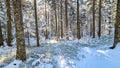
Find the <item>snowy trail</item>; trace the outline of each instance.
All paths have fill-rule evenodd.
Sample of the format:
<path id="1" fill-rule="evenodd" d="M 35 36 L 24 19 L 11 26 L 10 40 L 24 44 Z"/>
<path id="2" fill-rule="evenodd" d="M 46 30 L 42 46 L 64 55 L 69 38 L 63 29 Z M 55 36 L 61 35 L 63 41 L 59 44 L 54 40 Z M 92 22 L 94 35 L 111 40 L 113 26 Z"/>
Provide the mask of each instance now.
<path id="1" fill-rule="evenodd" d="M 53 44 L 49 44 L 43 47 L 37 48 L 30 53 L 33 54 L 34 54 L 32 58 L 33 58 L 34 61 L 29 61 L 31 62 L 27 63 L 27 68 L 32 68 L 32 66 L 37 66 L 34 68 L 40 68 L 39 64 L 40 65 L 44 67 L 46 66 L 46 64 L 52 67 L 56 68 L 60 68 L 69 67 L 67 66 L 73 64 L 75 64 L 69 61 L 70 59 L 71 61 L 71 58 L 73 59 L 74 58 L 78 56 L 75 56 L 72 54 L 74 56 L 72 57 L 70 56 L 72 55 L 68 53 L 72 53 L 74 52 L 75 51 L 72 52 L 73 49 L 71 50 L 72 47 L 68 46 L 58 45 Z M 37 57 L 38 58 L 35 57 L 36 55 Z M 43 55 L 42 57 L 40 56 Z M 71 66 L 74 67 L 73 65 Z"/>
<path id="2" fill-rule="evenodd" d="M 79 49 L 70 45 L 71 46 L 69 46 L 65 44 L 56 44 L 58 45 L 54 44 L 49 44 L 43 47 L 38 48 L 31 52 L 34 54 L 33 56 L 37 55 L 39 57 L 36 58 L 37 57 L 32 57 L 35 58 L 34 61 L 32 61 L 32 65 L 30 61 L 27 65 L 27 68 L 32 68 L 33 65 L 35 68 L 41 68 L 46 66 L 47 65 L 51 66 L 51 68 L 53 67 L 56 68 L 64 68 L 69 67 L 67 68 L 71 67 L 75 68 L 74 58 L 75 59 L 76 59 L 77 61 L 78 57 L 77 55 L 79 50 L 77 50 Z M 40 56 L 43 55 L 43 57 Z"/>
<path id="3" fill-rule="evenodd" d="M 90 50 L 85 50 L 89 53 L 86 55 L 86 59 L 83 60 L 85 61 L 79 61 L 75 64 L 77 64 L 77 67 L 75 68 L 80 68 L 78 67 L 83 68 L 120 68 L 120 60 L 119 62 L 120 57 L 120 53 L 118 53 L 120 50 L 120 46 L 118 47 L 117 48 L 113 50 L 107 49 L 109 50 L 96 50 L 87 48 Z"/>
<path id="4" fill-rule="evenodd" d="M 35 47 L 27 48 L 27 54 L 28 52 L 27 57 L 28 59 L 27 60 L 23 66 L 23 68 L 52 68 L 120 68 L 120 60 L 119 62 L 120 57 L 120 53 L 118 53 L 120 50 L 120 46 L 119 46 L 113 50 L 108 49 L 107 46 L 102 47 L 95 44 L 93 45 L 94 44 L 89 44 L 78 42 L 61 42 L 53 44 L 47 43 L 46 42 L 43 46 L 39 47 Z"/>

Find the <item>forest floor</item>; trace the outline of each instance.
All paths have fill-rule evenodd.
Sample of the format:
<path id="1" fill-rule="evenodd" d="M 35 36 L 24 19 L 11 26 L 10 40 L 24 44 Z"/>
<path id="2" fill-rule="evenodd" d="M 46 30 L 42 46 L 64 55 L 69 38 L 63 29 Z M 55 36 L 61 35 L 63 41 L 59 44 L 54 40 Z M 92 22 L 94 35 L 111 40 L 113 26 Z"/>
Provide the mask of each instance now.
<path id="1" fill-rule="evenodd" d="M 119 62 L 120 56 L 120 44 L 114 49 L 108 49 L 108 47 L 112 46 L 113 42 L 113 36 L 104 36 L 100 38 L 95 38 L 95 39 L 88 37 L 82 38 L 81 40 L 67 41 L 58 41 L 58 42 L 54 40 L 47 40 L 47 41 L 43 43 L 42 42 L 40 47 L 26 47 L 27 55 L 27 61 L 23 62 L 18 60 L 15 60 L 16 48 L 15 46 L 11 47 L 0 47 L 0 68 L 120 68 L 120 60 Z"/>

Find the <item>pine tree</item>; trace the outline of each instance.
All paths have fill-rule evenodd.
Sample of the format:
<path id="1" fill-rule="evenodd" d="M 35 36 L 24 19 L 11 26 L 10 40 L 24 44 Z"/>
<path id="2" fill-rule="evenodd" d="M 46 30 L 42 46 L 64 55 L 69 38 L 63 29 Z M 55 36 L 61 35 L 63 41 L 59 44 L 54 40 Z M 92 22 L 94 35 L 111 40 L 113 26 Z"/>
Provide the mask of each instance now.
<path id="1" fill-rule="evenodd" d="M 99 22 L 98 27 L 99 25 L 98 30 L 98 35 L 100 38 L 101 34 L 101 0 L 99 0 Z"/>
<path id="2" fill-rule="evenodd" d="M 2 31 L 1 20 L 0 21 L 0 46 L 3 46 L 3 38 Z M 0 9 L 2 9 L 2 4 L 0 0 Z"/>
<path id="3" fill-rule="evenodd" d="M 120 43 L 120 0 L 117 0 L 117 13 L 116 18 L 115 29 L 114 36 L 115 34 L 114 38 L 114 42 L 112 47 L 109 48 L 114 49 L 116 46 L 119 41 Z"/>
<path id="4" fill-rule="evenodd" d="M 56 31 L 55 29 L 56 40 L 58 40 L 58 25 L 57 12 L 57 7 L 56 0 L 55 1 L 55 10 L 54 8 L 55 14 L 55 23 L 56 29 L 55 27 Z"/>
<path id="5" fill-rule="evenodd" d="M 0 22 L 0 46 L 3 46 L 3 37 L 2 32 L 1 21 Z"/>
<path id="6" fill-rule="evenodd" d="M 63 17 L 62 12 L 63 12 L 62 8 L 63 10 L 62 0 L 61 0 L 60 5 L 61 5 L 60 8 L 61 12 L 60 10 L 61 16 L 61 38 L 63 38 L 63 22 L 62 15 Z"/>
<path id="7" fill-rule="evenodd" d="M 93 38 L 95 38 L 95 1 L 97 0 L 93 0 Z"/>
<path id="8" fill-rule="evenodd" d="M 68 35 L 68 0 L 65 0 L 65 31 Z"/>
<path id="9" fill-rule="evenodd" d="M 79 13 L 79 0 L 77 0 L 77 38 L 80 39 L 81 38 L 80 33 L 80 26 Z"/>
<path id="10" fill-rule="evenodd" d="M 11 17 L 11 13 L 10 0 L 6 0 L 7 13 L 7 20 L 8 18 L 7 23 L 7 34 L 8 38 L 7 36 L 7 42 L 8 46 L 13 46 L 11 45 L 12 39 L 12 30 Z"/>
<path id="11" fill-rule="evenodd" d="M 14 20 L 16 31 L 16 40 L 17 44 L 16 42 L 17 46 L 16 59 L 20 60 L 24 60 L 22 61 L 26 60 L 26 55 L 25 44 L 24 35 L 23 22 L 22 12 L 21 5 L 21 0 L 13 0 L 14 14 Z"/>
<path id="12" fill-rule="evenodd" d="M 47 30 L 48 25 L 47 27 L 48 21 L 47 11 L 48 13 L 47 8 L 46 4 L 48 2 L 45 0 L 45 16 L 46 28 L 46 32 L 45 36 L 47 40 L 48 38 L 48 28 Z"/>
<path id="13" fill-rule="evenodd" d="M 36 0 L 34 0 L 34 7 L 35 13 L 34 11 L 35 15 L 35 20 L 36 30 L 36 34 L 37 42 L 37 46 L 40 46 L 39 42 L 39 38 L 38 27 L 37 14 L 37 9 Z"/>

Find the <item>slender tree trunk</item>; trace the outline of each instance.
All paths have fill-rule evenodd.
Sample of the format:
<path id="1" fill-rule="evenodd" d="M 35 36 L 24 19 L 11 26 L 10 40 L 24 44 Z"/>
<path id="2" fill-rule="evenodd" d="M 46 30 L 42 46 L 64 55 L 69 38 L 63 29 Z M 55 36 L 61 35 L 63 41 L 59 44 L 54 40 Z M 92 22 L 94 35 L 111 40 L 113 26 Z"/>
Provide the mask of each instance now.
<path id="1" fill-rule="evenodd" d="M 47 25 L 49 28 L 50 24 L 50 20 L 49 22 L 50 18 L 50 12 L 48 11 L 50 11 L 48 7 L 47 16 L 47 21 L 48 23 Z"/>
<path id="2" fill-rule="evenodd" d="M 60 37 L 60 6 L 59 8 L 60 3 L 58 3 L 58 5 L 57 12 L 58 10 L 57 14 L 58 24 L 58 32 L 57 30 L 58 34 L 58 40 Z"/>
<path id="3" fill-rule="evenodd" d="M 93 38 L 95 38 L 95 1 L 97 0 L 93 0 Z"/>
<path id="4" fill-rule="evenodd" d="M 65 23 L 66 29 L 65 30 L 67 31 L 65 31 L 68 35 L 68 0 L 65 0 Z"/>
<path id="5" fill-rule="evenodd" d="M 0 46 L 3 46 L 3 37 L 2 32 L 1 21 L 0 22 Z"/>
<path id="6" fill-rule="evenodd" d="M 47 40 L 49 37 L 49 30 L 48 32 L 49 26 L 49 10 L 48 8 L 47 15 L 47 28 L 46 26 L 47 30 Z"/>
<path id="7" fill-rule="evenodd" d="M 45 33 L 46 31 L 45 36 L 47 40 L 48 38 L 48 28 L 47 30 L 48 26 L 48 10 L 46 6 L 47 1 L 45 0 L 45 19 L 46 25 L 46 29 Z"/>
<path id="8" fill-rule="evenodd" d="M 39 42 L 39 38 L 38 27 L 37 14 L 37 9 L 36 0 L 34 0 L 34 7 L 35 13 L 34 11 L 35 15 L 35 20 L 36 30 L 36 34 L 37 42 L 37 46 L 40 46 Z"/>
<path id="9" fill-rule="evenodd" d="M 16 36 L 17 46 L 16 59 L 20 60 L 24 60 L 22 61 L 26 60 L 26 55 L 25 44 L 24 35 L 23 22 L 22 12 L 21 5 L 21 0 L 13 0 L 14 10 L 14 19 L 16 30 Z"/>
<path id="10" fill-rule="evenodd" d="M 58 27 L 57 16 L 57 12 L 56 7 L 57 5 L 55 3 L 55 22 L 56 26 L 55 24 L 56 28 L 55 32 L 56 38 L 57 41 L 58 39 Z"/>
<path id="11" fill-rule="evenodd" d="M 12 30 L 11 17 L 11 11 L 10 4 L 10 0 L 6 0 L 7 13 L 7 20 L 8 18 L 7 23 L 7 34 L 8 38 L 7 36 L 7 42 L 8 46 L 13 46 L 11 45 L 12 39 Z"/>
<path id="12" fill-rule="evenodd" d="M 109 48 L 114 49 L 115 48 L 118 42 L 120 42 L 120 0 L 117 0 L 117 9 L 116 20 L 115 27 L 114 40 L 113 46 Z"/>
<path id="13" fill-rule="evenodd" d="M 29 32 L 29 27 L 27 28 L 28 36 L 28 46 L 30 46 L 30 32 L 29 34 L 30 30 Z"/>
<path id="14" fill-rule="evenodd" d="M 80 26 L 79 13 L 79 0 L 77 0 L 77 38 L 80 39 L 81 38 L 80 33 Z"/>
<path id="15" fill-rule="evenodd" d="M 93 25 L 91 21 L 90 26 L 90 36 L 94 35 L 93 34 Z"/>
<path id="16" fill-rule="evenodd" d="M 101 0 L 99 0 L 99 22 L 98 27 L 99 25 L 98 34 L 99 38 L 101 35 Z"/>
<path id="17" fill-rule="evenodd" d="M 60 6 L 61 12 L 60 10 L 61 14 L 61 38 L 63 38 L 63 24 L 62 13 L 63 9 L 62 11 L 63 7 L 62 4 L 62 0 L 61 0 L 60 4 L 61 2 L 61 8 Z"/>
<path id="18" fill-rule="evenodd" d="M 0 21 L 0 46 L 3 46 L 3 38 L 2 31 L 1 20 Z M 0 0 L 0 8 L 2 8 L 2 4 Z"/>

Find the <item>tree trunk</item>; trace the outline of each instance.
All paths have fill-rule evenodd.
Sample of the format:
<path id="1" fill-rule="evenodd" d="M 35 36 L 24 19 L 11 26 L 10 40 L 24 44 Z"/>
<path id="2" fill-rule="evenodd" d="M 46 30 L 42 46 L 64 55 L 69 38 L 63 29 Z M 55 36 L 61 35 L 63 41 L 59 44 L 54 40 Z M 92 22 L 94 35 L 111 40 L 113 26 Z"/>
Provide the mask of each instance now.
<path id="1" fill-rule="evenodd" d="M 7 45 L 9 46 L 13 46 L 11 45 L 12 39 L 12 30 L 11 17 L 11 13 L 10 0 L 6 0 L 7 13 L 7 20 L 8 18 L 7 23 L 7 37 L 8 35 L 7 40 Z"/>
<path id="2" fill-rule="evenodd" d="M 95 1 L 97 0 L 93 0 L 93 38 L 95 38 Z"/>
<path id="3" fill-rule="evenodd" d="M 58 34 L 58 40 L 60 37 L 60 6 L 59 8 L 60 3 L 58 1 L 57 13 L 58 25 L 58 32 L 57 30 Z"/>
<path id="4" fill-rule="evenodd" d="M 49 11 L 47 9 L 47 19 L 46 30 L 46 39 L 50 38 L 49 37 L 49 30 L 48 32 L 49 26 Z"/>
<path id="5" fill-rule="evenodd" d="M 16 38 L 17 46 L 16 59 L 20 60 L 24 60 L 22 61 L 26 60 L 26 55 L 25 44 L 24 35 L 23 22 L 22 12 L 21 5 L 21 0 L 13 0 L 14 10 L 14 19 L 16 30 Z"/>
<path id="6" fill-rule="evenodd" d="M 35 16 L 35 20 L 36 30 L 36 34 L 37 42 L 37 46 L 40 46 L 39 41 L 39 37 L 38 28 L 37 15 L 37 9 L 36 0 L 34 0 L 34 8 L 35 12 L 34 10 Z"/>
<path id="7" fill-rule="evenodd" d="M 62 4 L 62 0 L 61 1 L 61 7 L 60 8 L 61 12 L 60 10 L 61 14 L 61 38 L 63 38 L 63 24 L 62 13 L 63 9 L 62 11 L 63 7 Z"/>
<path id="8" fill-rule="evenodd" d="M 116 20 L 115 27 L 115 31 L 114 36 L 115 34 L 114 38 L 114 42 L 112 47 L 109 48 L 114 49 L 116 46 L 119 41 L 120 43 L 120 0 L 117 0 L 117 11 Z"/>
<path id="9" fill-rule="evenodd" d="M 93 25 L 91 21 L 90 26 L 90 37 L 92 37 L 93 33 Z"/>
<path id="10" fill-rule="evenodd" d="M 65 0 L 65 24 L 66 28 L 65 26 L 65 31 L 68 35 L 68 5 L 67 7 L 68 3 L 68 0 Z"/>
<path id="11" fill-rule="evenodd" d="M 27 39 L 28 43 L 28 46 L 30 46 L 30 30 L 28 26 L 27 30 L 28 34 L 28 41 Z"/>
<path id="12" fill-rule="evenodd" d="M 3 46 L 3 37 L 2 32 L 1 21 L 0 22 L 0 46 Z"/>
<path id="13" fill-rule="evenodd" d="M 48 34 L 49 36 L 48 32 L 49 24 L 49 6 L 47 9 L 46 3 L 47 3 L 49 2 L 45 0 L 45 12 L 46 24 L 46 39 L 48 39 Z"/>
<path id="14" fill-rule="evenodd" d="M 55 2 L 55 10 L 54 8 L 55 12 L 55 23 L 56 29 L 55 27 L 56 31 L 55 29 L 56 40 L 58 40 L 58 27 L 57 16 L 57 11 L 56 6 L 57 6 Z"/>
<path id="15" fill-rule="evenodd" d="M 79 13 L 79 0 L 77 0 L 77 38 L 80 39 L 81 38 L 80 31 L 80 26 Z"/>
<path id="16" fill-rule="evenodd" d="M 99 27 L 98 31 L 98 35 L 100 38 L 101 34 L 101 0 L 99 0 L 99 22 L 98 27 L 99 25 L 98 29 Z"/>
<path id="17" fill-rule="evenodd" d="M 45 16 L 46 28 L 46 32 L 45 30 L 46 34 L 45 32 L 45 38 L 48 39 L 48 28 L 47 30 L 48 26 L 48 11 L 46 5 L 47 1 L 45 0 Z"/>

